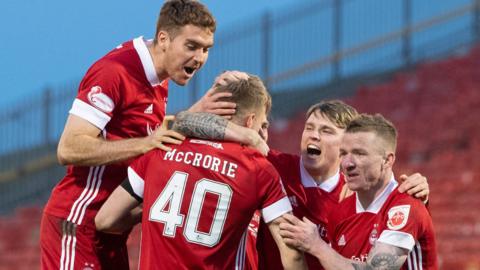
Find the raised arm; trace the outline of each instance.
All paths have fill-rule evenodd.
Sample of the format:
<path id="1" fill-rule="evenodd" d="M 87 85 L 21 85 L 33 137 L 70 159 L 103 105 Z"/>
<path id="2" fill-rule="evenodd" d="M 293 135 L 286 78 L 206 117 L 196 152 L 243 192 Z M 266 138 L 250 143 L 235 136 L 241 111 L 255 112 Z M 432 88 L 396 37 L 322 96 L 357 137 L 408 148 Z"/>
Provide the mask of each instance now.
<path id="1" fill-rule="evenodd" d="M 229 121 L 224 118 L 214 114 L 198 112 L 194 113 L 186 111 L 182 111 L 177 114 L 172 129 L 188 137 L 193 137 L 205 139 L 222 140 L 233 141 L 248 145 L 253 147 L 260 151 L 262 154 L 267 155 L 269 150 L 268 146 L 258 133 L 251 129 L 237 125 Z"/>
<path id="2" fill-rule="evenodd" d="M 75 165 L 86 166 L 110 164 L 126 160 L 145 153 L 155 148 L 159 148 L 168 151 L 171 149 L 163 144 L 165 143 L 180 144 L 184 136 L 172 130 L 157 129 L 150 135 L 145 137 L 119 140 L 112 141 L 108 141 L 100 137 L 101 130 L 86 120 L 78 116 L 71 114 L 68 118 L 57 149 L 57 157 L 60 164 L 65 165 Z"/>
<path id="3" fill-rule="evenodd" d="M 289 246 L 287 246 L 280 235 L 280 228 L 279 226 L 283 219 L 284 218 L 280 217 L 268 223 L 268 227 L 275 241 L 280 252 L 282 264 L 285 269 L 295 269 L 293 270 L 302 269 L 308 269 L 304 257 L 303 252 Z"/>

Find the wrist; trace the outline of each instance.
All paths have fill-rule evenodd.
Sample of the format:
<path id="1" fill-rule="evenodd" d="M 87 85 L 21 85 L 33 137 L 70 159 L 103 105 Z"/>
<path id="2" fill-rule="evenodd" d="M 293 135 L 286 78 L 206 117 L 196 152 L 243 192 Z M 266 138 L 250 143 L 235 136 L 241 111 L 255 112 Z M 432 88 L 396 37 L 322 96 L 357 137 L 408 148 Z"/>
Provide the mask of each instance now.
<path id="1" fill-rule="evenodd" d="M 143 138 L 138 142 L 140 146 L 140 150 L 141 154 L 144 154 L 155 148 L 155 147 L 150 137 L 151 136 L 147 136 Z"/>

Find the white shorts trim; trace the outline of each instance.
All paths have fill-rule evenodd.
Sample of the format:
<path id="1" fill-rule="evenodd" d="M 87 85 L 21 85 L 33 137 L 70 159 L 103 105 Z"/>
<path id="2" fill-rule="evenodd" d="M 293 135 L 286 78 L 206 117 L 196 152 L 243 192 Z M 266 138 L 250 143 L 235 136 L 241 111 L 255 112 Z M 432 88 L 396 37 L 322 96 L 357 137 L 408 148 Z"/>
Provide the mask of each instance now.
<path id="1" fill-rule="evenodd" d="M 130 167 L 128 167 L 128 178 L 131 186 L 135 194 L 141 198 L 143 198 L 144 192 L 144 180 Z"/>

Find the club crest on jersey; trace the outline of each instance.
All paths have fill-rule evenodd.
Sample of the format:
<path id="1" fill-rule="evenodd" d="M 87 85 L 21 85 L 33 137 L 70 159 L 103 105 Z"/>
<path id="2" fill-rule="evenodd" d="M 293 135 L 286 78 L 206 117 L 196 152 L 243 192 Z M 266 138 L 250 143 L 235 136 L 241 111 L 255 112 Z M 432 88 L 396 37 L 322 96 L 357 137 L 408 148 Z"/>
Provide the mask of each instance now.
<path id="1" fill-rule="evenodd" d="M 369 237 L 369 241 L 371 245 L 374 245 L 376 241 L 378 238 L 378 232 L 377 230 L 378 224 L 374 224 L 374 227 L 371 232 Z"/>
<path id="2" fill-rule="evenodd" d="M 403 228 L 406 224 L 407 223 L 410 209 L 410 205 L 399 205 L 401 206 L 396 206 L 391 208 L 388 213 L 388 218 L 387 225 L 389 229 L 394 230 L 398 230 Z"/>
<path id="3" fill-rule="evenodd" d="M 87 96 L 91 104 L 102 111 L 107 113 L 112 112 L 114 108 L 114 104 L 111 98 L 106 95 L 106 94 L 102 93 L 102 88 L 99 86 L 93 86 Z"/>

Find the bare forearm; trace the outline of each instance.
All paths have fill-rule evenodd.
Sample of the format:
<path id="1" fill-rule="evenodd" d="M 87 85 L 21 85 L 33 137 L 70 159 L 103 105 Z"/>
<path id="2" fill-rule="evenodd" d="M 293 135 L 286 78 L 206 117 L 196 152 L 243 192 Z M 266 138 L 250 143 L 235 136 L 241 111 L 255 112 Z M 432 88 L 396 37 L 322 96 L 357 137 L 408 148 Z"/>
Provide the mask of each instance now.
<path id="1" fill-rule="evenodd" d="M 327 244 L 324 242 L 316 243 L 309 252 L 317 258 L 326 270 L 356 270 L 352 264 L 354 261 L 345 258 L 339 254 L 334 250 Z M 357 269 L 363 269 L 362 267 Z"/>
<path id="2" fill-rule="evenodd" d="M 86 135 L 77 135 L 65 141 L 60 141 L 58 151 L 58 156 L 59 162 L 64 165 L 93 166 L 111 164 L 134 158 L 154 148 L 147 145 L 144 138 L 137 138 L 109 141 L 100 138 L 96 138 Z"/>
<path id="3" fill-rule="evenodd" d="M 386 244 L 378 243 L 374 246 L 368 255 L 368 258 L 366 262 L 357 261 L 348 259 L 342 256 L 325 243 L 321 243 L 320 245 L 315 245 L 312 249 L 311 253 L 320 260 L 323 267 L 327 270 L 341 270 L 345 269 L 352 270 L 365 270 L 388 269 L 394 270 L 396 269 L 400 269 L 405 262 L 408 252 L 407 250 Z"/>

